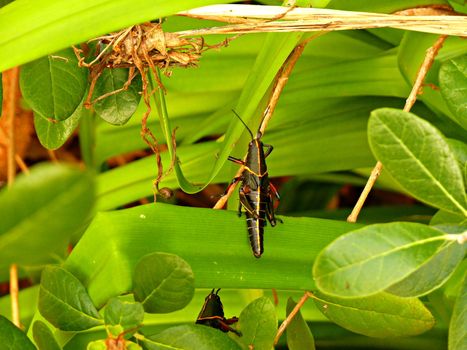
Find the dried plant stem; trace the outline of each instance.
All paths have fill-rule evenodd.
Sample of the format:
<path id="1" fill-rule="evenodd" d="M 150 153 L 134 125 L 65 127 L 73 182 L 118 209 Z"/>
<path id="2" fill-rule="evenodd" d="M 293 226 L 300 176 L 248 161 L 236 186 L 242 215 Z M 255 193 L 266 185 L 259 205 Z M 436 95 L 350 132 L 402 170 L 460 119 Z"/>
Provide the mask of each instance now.
<path id="1" fill-rule="evenodd" d="M 309 298 L 313 296 L 311 292 L 306 291 L 302 297 L 291 312 L 282 323 L 279 328 L 275 338 L 274 341 L 274 345 L 278 345 L 277 344 L 280 338 L 297 313 L 298 313 L 301 308 Z"/>
<path id="2" fill-rule="evenodd" d="M 403 111 L 409 112 L 416 101 L 417 97 L 421 92 L 423 82 L 437 55 L 447 37 L 446 35 L 441 35 L 434 45 L 427 49 L 424 60 L 419 70 L 410 94 L 407 99 Z M 359 198 L 347 220 L 349 222 L 356 222 L 359 214 L 367 197 L 375 183 L 381 172 L 383 167 L 382 163 L 378 161 L 373 169 L 363 190 Z"/>
<path id="3" fill-rule="evenodd" d="M 5 115 L 6 119 L 9 123 L 8 131 L 8 140 L 7 163 L 7 183 L 10 188 L 13 184 L 16 175 L 15 152 L 15 144 L 14 123 L 16 112 L 16 99 L 18 92 L 18 79 L 19 71 L 18 67 L 15 67 L 4 73 L 8 75 L 7 80 L 9 82 L 6 108 Z"/>
<path id="4" fill-rule="evenodd" d="M 359 29 L 388 27 L 446 35 L 467 36 L 467 17 L 458 15 L 452 16 L 439 15 L 433 16 L 412 16 L 346 11 L 312 8 L 294 8 L 285 13 L 283 6 L 263 6 L 230 4 L 232 5 L 217 5 L 202 7 L 179 13 L 179 15 L 206 19 L 212 19 L 229 23 L 238 22 L 243 23 L 216 27 L 184 31 L 176 33 L 182 36 L 206 35 L 211 34 L 228 34 L 262 32 L 309 31 L 325 31 Z M 280 22 L 274 19 L 282 16 Z"/>
<path id="5" fill-rule="evenodd" d="M 23 174 L 29 175 L 30 172 L 28 167 L 25 163 L 23 159 L 17 154 L 15 154 L 15 159 L 16 163 L 21 170 Z"/>
<path id="6" fill-rule="evenodd" d="M 301 55 L 306 45 L 311 39 L 316 37 L 318 35 L 315 35 L 296 46 L 284 63 L 280 71 L 278 72 L 273 91 L 269 99 L 260 128 L 261 133 L 264 134 L 266 128 L 272 116 L 282 91 L 285 86 L 292 71 L 298 59 Z M 225 205 L 235 189 L 235 186 L 229 186 L 226 193 L 217 201 L 213 208 L 214 209 L 222 209 Z M 237 178 L 241 176 L 244 170 L 244 166 L 241 166 L 234 177 Z"/>
<path id="7" fill-rule="evenodd" d="M 17 327 L 21 327 L 20 321 L 19 306 L 19 298 L 18 277 L 17 264 L 12 264 L 10 267 L 10 295 L 11 299 L 12 321 Z"/>

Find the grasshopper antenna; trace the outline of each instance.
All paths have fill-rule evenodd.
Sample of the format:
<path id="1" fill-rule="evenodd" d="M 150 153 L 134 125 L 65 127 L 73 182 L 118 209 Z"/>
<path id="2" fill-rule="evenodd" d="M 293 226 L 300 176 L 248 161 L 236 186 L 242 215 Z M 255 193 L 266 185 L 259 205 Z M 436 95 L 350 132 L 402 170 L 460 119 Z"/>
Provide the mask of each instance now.
<path id="1" fill-rule="evenodd" d="M 245 122 L 242 119 L 236 112 L 233 108 L 232 111 L 238 118 L 246 128 L 251 136 L 251 139 L 254 140 L 254 137 L 252 132 Z"/>

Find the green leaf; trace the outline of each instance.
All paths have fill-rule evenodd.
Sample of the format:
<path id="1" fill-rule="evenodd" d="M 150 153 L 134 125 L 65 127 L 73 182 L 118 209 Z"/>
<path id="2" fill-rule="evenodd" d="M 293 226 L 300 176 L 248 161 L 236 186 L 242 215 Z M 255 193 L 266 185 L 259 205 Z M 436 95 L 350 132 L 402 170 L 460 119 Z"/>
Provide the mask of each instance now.
<path id="1" fill-rule="evenodd" d="M 166 313 L 175 311 L 183 308 L 190 302 L 194 294 L 194 276 L 191 268 L 185 260 L 173 254 L 161 253 L 153 253 L 143 257 L 136 266 L 133 279 L 134 283 L 133 289 L 136 300 L 141 302 L 146 312 L 155 313 Z"/>
<path id="2" fill-rule="evenodd" d="M 62 165 L 43 164 L 32 168 L 29 176 L 22 175 L 18 178 L 13 187 L 0 192 L 0 211 L 2 215 L 0 222 L 0 271 L 7 271 L 10 264 L 15 263 L 22 265 L 39 265 L 52 262 L 57 260 L 57 254 L 63 255 L 67 246 L 70 236 L 82 225 L 89 216 L 92 210 L 94 199 L 94 185 L 93 178 L 90 173 L 84 173 L 73 167 Z"/>
<path id="3" fill-rule="evenodd" d="M 93 104 L 94 109 L 99 116 L 110 124 L 117 125 L 122 125 L 126 123 L 135 112 L 141 99 L 142 82 L 141 75 L 137 74 L 133 79 L 131 83 L 126 90 L 111 95 Z M 123 88 L 128 79 L 129 69 L 120 68 L 118 69 L 105 69 L 97 81 L 93 95 L 93 100 L 102 96 Z"/>
<path id="4" fill-rule="evenodd" d="M 0 71 L 19 65 L 89 39 L 136 24 L 168 16 L 187 9 L 226 2 L 221 0 L 192 0 L 188 2 L 168 2 L 164 0 L 136 0 L 130 3 L 126 0 L 107 1 L 103 0 L 82 0 L 70 7 L 64 6 L 61 0 L 28 0 L 19 2 L 14 2 L 0 9 L 0 23 L 8 24 L 0 27 Z"/>
<path id="5" fill-rule="evenodd" d="M 411 336 L 420 334 L 428 330 L 434 326 L 435 319 L 421 301 L 416 298 L 403 298 L 386 293 L 382 293 L 363 298 L 353 299 L 333 297 L 319 293 L 317 293 L 314 301 L 322 313 L 332 321 L 340 326 L 353 332 L 365 335 L 371 337 L 377 337 L 381 338 Z"/>
<path id="6" fill-rule="evenodd" d="M 36 350 L 36 348 L 23 331 L 22 331 L 7 319 L 4 316 L 0 315 L 0 342 L 2 345 L 2 349 L 7 350 Z"/>
<path id="7" fill-rule="evenodd" d="M 463 259 L 465 254 L 465 250 L 464 246 L 456 241 L 449 241 L 439 248 L 436 254 L 419 269 L 414 272 L 401 281 L 391 286 L 387 291 L 393 294 L 404 297 L 415 297 L 427 294 L 444 284 L 454 272 Z"/>
<path id="8" fill-rule="evenodd" d="M 455 157 L 458 162 L 460 168 L 464 175 L 464 184 L 467 184 L 467 144 L 464 142 L 454 139 L 447 139 L 447 141 Z"/>
<path id="9" fill-rule="evenodd" d="M 467 322 L 467 273 L 464 276 L 464 281 L 459 295 L 456 301 L 451 319 L 449 328 L 448 347 L 449 350 L 462 350 L 467 348 L 467 330 L 466 326 Z"/>
<path id="10" fill-rule="evenodd" d="M 43 270 L 41 281 L 38 307 L 40 312 L 51 324 L 60 329 L 66 331 L 79 331 L 88 329 L 102 324 L 103 323 L 85 288 L 78 279 L 65 269 L 55 266 L 48 266 Z"/>
<path id="11" fill-rule="evenodd" d="M 77 108 L 69 118 L 63 121 L 59 121 L 51 119 L 47 119 L 41 116 L 37 113 L 34 113 L 34 122 L 35 130 L 41 144 L 46 148 L 50 150 L 54 150 L 60 148 L 67 140 L 77 127 L 82 114 L 82 105 L 77 107 Z"/>
<path id="12" fill-rule="evenodd" d="M 442 210 L 439 210 L 432 218 L 430 221 L 430 226 L 445 224 L 467 224 L 467 218 L 460 214 L 457 214 L 450 212 Z"/>
<path id="13" fill-rule="evenodd" d="M 144 317 L 144 310 L 142 306 L 139 302 L 134 302 L 122 301 L 117 298 L 113 298 L 109 300 L 106 306 L 104 316 L 104 320 L 106 325 L 118 325 L 122 326 L 123 330 L 126 330 L 138 327 L 143 321 Z"/>
<path id="14" fill-rule="evenodd" d="M 235 328 L 242 333 L 242 337 L 238 340 L 247 348 L 252 349 L 271 349 L 273 346 L 275 336 L 277 332 L 277 322 L 278 322 L 274 305 L 268 297 L 261 297 L 250 303 L 242 312 L 239 317 L 239 320 Z"/>
<path id="15" fill-rule="evenodd" d="M 222 332 L 216 329 L 199 325 L 184 325 L 180 326 L 169 328 L 162 332 L 144 339 L 143 343 L 147 350 L 163 350 L 167 349 L 176 350 L 216 350 L 220 349 L 231 350 L 239 350 L 241 349 L 237 343 Z"/>
<path id="16" fill-rule="evenodd" d="M 247 237 L 245 218 L 238 218 L 236 212 L 178 206 L 156 203 L 123 210 L 99 213 L 67 259 L 65 267 L 83 281 L 96 305 L 103 305 L 113 296 L 131 292 L 135 266 L 141 257 L 155 251 L 162 251 L 178 255 L 188 262 L 196 277 L 195 282 L 196 288 L 234 288 L 289 289 L 309 290 L 314 288 L 312 277 L 309 272 L 314 259 L 321 250 L 334 239 L 360 225 L 323 219 L 283 217 L 284 223 L 273 228 L 269 226 L 265 228 L 265 251 L 261 259 L 257 260 L 252 256 Z"/>
<path id="17" fill-rule="evenodd" d="M 313 267 L 313 275 L 319 289 L 328 294 L 345 297 L 368 296 L 383 291 L 404 279 L 427 264 L 433 256 L 443 250 L 446 244 L 455 239 L 453 236 L 444 234 L 438 230 L 421 224 L 411 223 L 395 223 L 370 225 L 341 236 L 324 249 L 317 258 Z M 437 274 L 432 274 L 429 281 L 424 281 L 426 287 L 438 283 Z"/>
<path id="18" fill-rule="evenodd" d="M 464 128 L 467 129 L 467 101 L 466 97 L 467 75 L 467 54 L 442 63 L 439 73 L 439 81 L 442 95 L 451 111 L 455 115 L 457 119 Z"/>
<path id="19" fill-rule="evenodd" d="M 300 311 L 299 311 L 292 320 L 288 326 L 286 330 L 287 336 L 287 343 L 289 350 L 315 350 L 315 344 L 313 336 L 306 322 L 303 318 Z M 286 311 L 288 316 L 296 305 L 296 304 L 290 297 L 287 302 L 287 306 Z"/>
<path id="20" fill-rule="evenodd" d="M 21 90 L 24 98 L 30 107 L 36 112 L 47 119 L 64 120 L 70 117 L 77 108 L 82 100 L 88 84 L 87 78 L 88 74 L 88 69 L 78 67 L 78 61 L 72 49 L 66 49 L 51 55 L 43 57 L 25 65 L 21 68 L 20 83 Z"/>
<path id="21" fill-rule="evenodd" d="M 368 129 L 370 146 L 377 159 L 383 163 L 384 167 L 399 184 L 408 192 L 416 198 L 430 205 L 467 216 L 467 204 L 462 173 L 454 156 L 448 144 L 442 134 L 434 127 L 424 120 L 410 113 L 395 109 L 383 108 L 372 112 L 369 120 Z"/>
<path id="22" fill-rule="evenodd" d="M 86 349 L 89 350 L 108 350 L 105 340 L 96 340 L 98 341 L 93 341 L 89 342 Z"/>
<path id="23" fill-rule="evenodd" d="M 61 348 L 58 344 L 53 335 L 49 327 L 43 322 L 38 320 L 34 322 L 33 327 L 33 337 L 36 344 L 39 350 L 61 350 Z"/>

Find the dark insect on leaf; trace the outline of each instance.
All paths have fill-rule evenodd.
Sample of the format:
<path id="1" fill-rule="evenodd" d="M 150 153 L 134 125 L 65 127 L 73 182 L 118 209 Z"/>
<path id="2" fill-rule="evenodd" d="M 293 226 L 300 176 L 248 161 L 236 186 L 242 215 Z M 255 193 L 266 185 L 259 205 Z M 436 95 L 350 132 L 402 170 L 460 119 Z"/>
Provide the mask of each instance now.
<path id="1" fill-rule="evenodd" d="M 241 336 L 240 332 L 230 326 L 238 321 L 238 317 L 233 317 L 227 320 L 224 316 L 223 306 L 219 296 L 218 297 L 219 288 L 216 292 L 214 288 L 210 293 L 205 299 L 205 301 L 199 315 L 197 316 L 196 324 L 204 325 L 218 329 L 224 332 L 234 332 L 236 335 Z"/>

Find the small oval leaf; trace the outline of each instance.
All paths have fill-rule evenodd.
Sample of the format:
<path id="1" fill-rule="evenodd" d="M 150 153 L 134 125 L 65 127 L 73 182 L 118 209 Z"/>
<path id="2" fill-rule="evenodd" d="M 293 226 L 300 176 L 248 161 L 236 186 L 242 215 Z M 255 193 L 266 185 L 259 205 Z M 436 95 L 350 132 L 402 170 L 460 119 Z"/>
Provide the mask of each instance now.
<path id="1" fill-rule="evenodd" d="M 467 130 L 467 101 L 466 97 L 467 75 L 467 55 L 463 55 L 444 62 L 441 67 L 439 73 L 439 80 L 441 93 L 451 111 L 456 117 L 460 124 Z"/>
<path id="2" fill-rule="evenodd" d="M 439 230 L 421 224 L 413 223 L 396 223 L 370 225 L 343 235 L 326 247 L 318 256 L 313 267 L 313 275 L 319 289 L 330 295 L 346 297 L 368 296 L 385 290 L 408 276 L 419 269 L 431 259 L 446 242 L 452 239 Z"/>
<path id="3" fill-rule="evenodd" d="M 465 274 L 463 284 L 458 297 L 455 303 L 454 309 L 452 314 L 449 328 L 448 345 L 448 350 L 463 350 L 467 349 L 467 283 L 467 274 Z"/>
<path id="4" fill-rule="evenodd" d="M 61 350 L 61 348 L 58 344 L 54 337 L 52 332 L 48 326 L 43 322 L 38 320 L 34 322 L 33 327 L 33 337 L 36 344 L 40 350 Z"/>
<path id="5" fill-rule="evenodd" d="M 21 265 L 41 265 L 56 261 L 58 254 L 63 255 L 66 249 L 70 237 L 88 218 L 92 210 L 94 202 L 94 180 L 92 175 L 73 167 L 63 165 L 42 164 L 32 167 L 29 175 L 23 175 L 18 178 L 12 188 L 0 191 L 0 210 L 2 218 L 0 222 L 0 271 L 8 271 L 8 266 L 13 263 L 17 263 Z"/>
<path id="6" fill-rule="evenodd" d="M 153 253 L 143 257 L 136 266 L 133 281 L 133 289 L 136 300 L 142 303 L 145 311 L 151 313 L 166 313 L 175 311 L 183 308 L 190 302 L 194 294 L 194 276 L 191 268 L 186 261 L 176 255 L 165 253 Z"/>
<path id="7" fill-rule="evenodd" d="M 275 307 L 269 298 L 265 297 L 261 297 L 250 303 L 240 314 L 236 329 L 241 332 L 242 336 L 239 341 L 247 347 L 245 348 L 256 349 L 271 349 L 273 346 L 275 336 L 277 332 L 277 317 Z"/>
<path id="8" fill-rule="evenodd" d="M 22 66 L 20 77 L 20 85 L 23 97 L 33 110 L 46 118 L 58 120 L 64 120 L 71 116 L 82 100 L 88 85 L 87 76 L 89 70 L 78 67 L 78 61 L 72 49 L 68 48 L 52 55 L 46 56 Z"/>
<path id="9" fill-rule="evenodd" d="M 37 113 L 34 113 L 34 122 L 35 130 L 41 144 L 46 148 L 50 150 L 55 150 L 62 146 L 72 134 L 78 125 L 83 107 L 80 105 L 70 117 L 63 121 L 59 121 L 52 119 L 47 119 L 41 116 Z"/>
<path id="10" fill-rule="evenodd" d="M 122 125 L 126 123 L 135 112 L 141 99 L 142 80 L 140 73 L 135 76 L 126 90 L 115 93 L 118 89 L 123 89 L 128 80 L 129 73 L 129 69 L 119 68 L 117 69 L 105 69 L 97 81 L 95 87 L 93 94 L 93 100 L 109 94 L 108 96 L 95 102 L 93 106 L 97 114 L 103 119 L 109 123 L 115 125 Z"/>
<path id="11" fill-rule="evenodd" d="M 299 311 L 292 320 L 288 326 L 286 330 L 287 338 L 287 343 L 289 350 L 315 350 L 315 345 L 313 336 L 306 322 L 303 318 L 300 311 Z M 290 297 L 287 302 L 286 313 L 287 311 L 287 316 L 290 314 L 296 305 L 296 304 Z"/>
<path id="12" fill-rule="evenodd" d="M 241 350 L 240 346 L 226 334 L 216 329 L 207 327 L 200 325 L 184 325 L 180 326 L 169 328 L 162 332 L 145 339 L 143 341 L 144 346 L 149 350 L 163 350 L 167 349 L 176 350 L 216 350 L 220 349 L 225 350 Z"/>
<path id="13" fill-rule="evenodd" d="M 43 269 L 40 287 L 38 308 L 40 312 L 51 324 L 60 329 L 66 331 L 79 331 L 103 324 L 99 314 L 92 302 L 86 290 L 79 280 L 68 271 L 58 266 L 49 266 Z"/>
<path id="14" fill-rule="evenodd" d="M 22 331 L 7 319 L 4 316 L 0 315 L 0 344 L 2 344 L 2 350 L 36 350 L 36 348 L 23 331 Z"/>
<path id="15" fill-rule="evenodd" d="M 370 146 L 376 158 L 382 162 L 384 167 L 398 183 L 414 197 L 432 206 L 449 211 L 467 216 L 467 203 L 462 172 L 453 153 L 442 134 L 429 123 L 413 114 L 400 110 L 388 108 L 382 108 L 372 112 L 368 123 L 368 133 Z"/>
<path id="16" fill-rule="evenodd" d="M 123 330 L 126 330 L 138 327 L 142 322 L 144 318 L 144 310 L 142 306 L 139 302 L 134 302 L 122 301 L 117 298 L 113 298 L 109 300 L 106 306 L 104 316 L 104 320 L 106 325 L 111 325 L 113 326 L 118 325 L 122 326 Z"/>
<path id="17" fill-rule="evenodd" d="M 432 328 L 434 324 L 434 318 L 421 301 L 416 298 L 404 298 L 392 295 L 388 293 L 384 293 L 362 298 L 355 299 L 333 297 L 317 292 L 314 301 L 322 313 L 332 321 L 344 328 L 356 333 L 372 337 L 381 337 L 379 338 L 410 336 L 420 334 Z"/>

